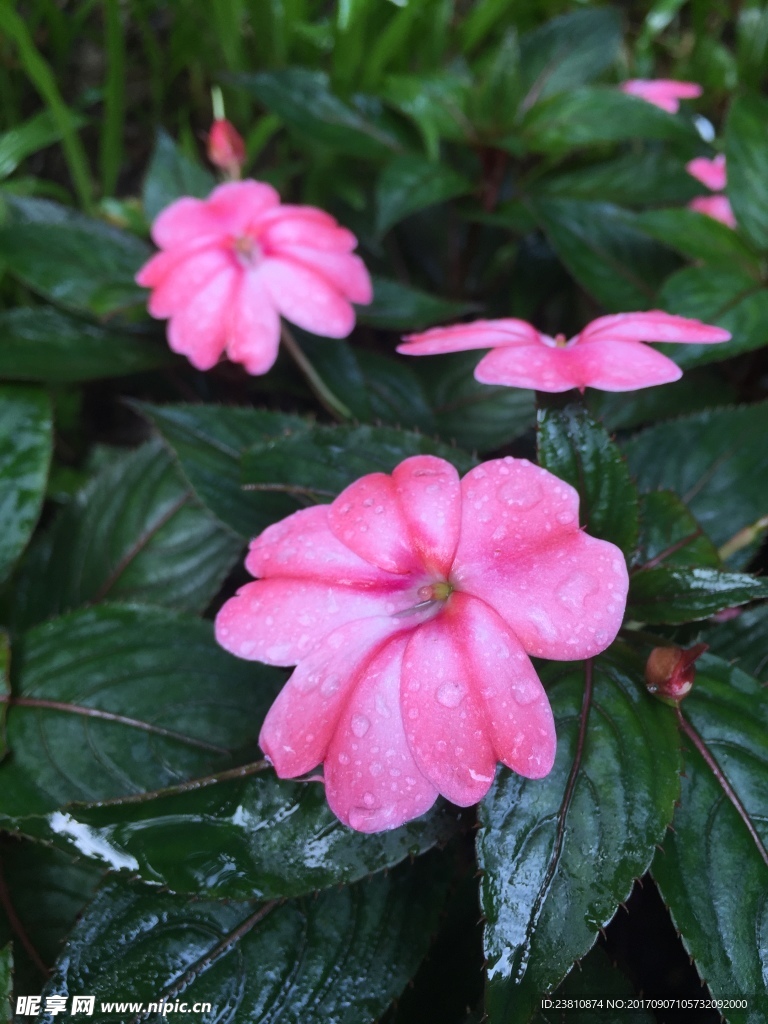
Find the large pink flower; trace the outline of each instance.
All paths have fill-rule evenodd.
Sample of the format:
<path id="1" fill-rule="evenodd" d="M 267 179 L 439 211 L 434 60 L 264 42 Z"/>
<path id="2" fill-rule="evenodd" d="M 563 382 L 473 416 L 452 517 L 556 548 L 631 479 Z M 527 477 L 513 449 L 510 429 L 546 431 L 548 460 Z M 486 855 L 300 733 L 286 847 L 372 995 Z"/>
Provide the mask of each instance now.
<path id="1" fill-rule="evenodd" d="M 407 337 L 397 351 L 409 355 L 423 356 L 474 349 L 492 349 L 475 368 L 475 378 L 482 383 L 558 392 L 589 387 L 614 392 L 634 390 L 677 380 L 683 373 L 672 360 L 641 342 L 715 343 L 729 340 L 731 336 L 727 330 L 660 311 L 649 311 L 602 316 L 591 323 L 569 340 L 563 334 L 552 337 L 540 332 L 526 321 L 512 318 L 480 321 L 437 328 Z"/>
<path id="2" fill-rule="evenodd" d="M 632 79 L 621 84 L 620 89 L 625 93 L 636 96 L 672 114 L 676 113 L 679 109 L 681 99 L 690 99 L 699 97 L 703 91 L 698 83 L 660 79 L 656 80 Z"/>
<path id="3" fill-rule="evenodd" d="M 699 157 L 692 160 L 685 166 L 688 173 L 714 192 L 721 192 L 726 188 L 727 180 L 726 159 L 724 154 L 719 154 L 713 158 Z M 698 196 L 688 203 L 689 208 L 717 220 L 731 228 L 736 228 L 737 223 L 728 198 L 724 195 Z"/>
<path id="4" fill-rule="evenodd" d="M 154 290 L 149 300 L 149 311 L 155 318 L 170 318 L 168 338 L 171 349 L 187 356 L 195 368 L 210 369 L 226 349 L 227 356 L 254 374 L 265 374 L 275 362 L 280 334 L 280 316 L 312 333 L 337 339 L 349 335 L 356 318 L 350 302 L 367 304 L 372 298 L 371 281 L 362 260 L 352 252 L 357 239 L 326 213 L 311 206 L 281 205 L 276 191 L 268 184 L 249 180 L 219 185 L 205 201 L 188 197 L 177 200 L 160 213 L 152 226 L 152 237 L 161 250 L 137 273 L 137 283 Z"/>
<path id="5" fill-rule="evenodd" d="M 528 778 L 543 778 L 552 768 L 556 742 L 550 703 L 527 655 L 568 661 L 596 655 L 612 642 L 622 621 L 628 582 L 625 560 L 615 545 L 590 537 L 578 528 L 578 495 L 571 486 L 525 460 L 506 458 L 483 463 L 460 480 L 454 466 L 434 456 L 405 459 L 391 474 L 373 473 L 348 486 L 333 503 L 303 510 L 274 525 L 252 542 L 246 566 L 258 580 L 246 585 L 222 607 L 216 621 L 216 638 L 233 654 L 277 665 L 298 665 L 265 719 L 259 741 L 281 777 L 298 777 L 323 763 L 328 803 L 341 820 L 362 832 L 390 829 L 425 812 L 440 793 L 462 807 L 477 802 L 490 788 L 498 760 Z"/>

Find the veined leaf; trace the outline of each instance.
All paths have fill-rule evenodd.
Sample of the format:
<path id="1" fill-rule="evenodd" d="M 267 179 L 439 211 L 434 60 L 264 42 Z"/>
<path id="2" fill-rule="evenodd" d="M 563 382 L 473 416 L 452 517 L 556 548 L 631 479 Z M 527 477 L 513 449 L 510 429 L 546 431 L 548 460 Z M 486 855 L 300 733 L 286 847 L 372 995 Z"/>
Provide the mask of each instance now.
<path id="1" fill-rule="evenodd" d="M 477 857 L 484 872 L 480 898 L 487 921 L 485 940 L 488 978 L 486 1008 L 491 1023 L 522 1024 L 530 1019 L 542 995 L 550 993 L 594 943 L 599 928 L 608 922 L 639 876 L 645 872 L 671 818 L 679 786 L 678 739 L 672 710 L 649 698 L 642 683 L 643 663 L 615 648 L 610 656 L 580 667 L 553 666 L 548 689 L 558 725 L 558 755 L 552 772 L 544 780 L 530 781 L 503 769 L 481 807 Z"/>
<path id="2" fill-rule="evenodd" d="M 478 308 L 474 304 L 444 299 L 389 279 L 373 276 L 374 296 L 372 303 L 357 310 L 357 319 L 361 323 L 392 330 L 416 330 L 457 318 Z"/>
<path id="3" fill-rule="evenodd" d="M 762 250 L 768 249 L 768 127 L 768 101 L 756 95 L 740 96 L 734 101 L 728 116 L 725 134 L 725 147 L 728 171 L 728 195 L 741 230 Z"/>
<path id="4" fill-rule="evenodd" d="M 762 604 L 752 608 L 746 609 L 723 622 L 711 624 L 704 638 L 709 643 L 712 653 L 732 663 L 739 669 L 750 674 L 765 684 L 768 680 L 768 646 L 765 641 L 768 630 L 768 604 Z"/>
<path id="5" fill-rule="evenodd" d="M 705 566 L 716 568 L 722 565 L 717 550 L 680 498 L 671 491 L 654 491 L 640 497 L 640 533 L 636 556 L 633 560 L 636 565 L 691 566 Z"/>
<path id="6" fill-rule="evenodd" d="M 428 207 L 471 192 L 473 187 L 472 182 L 445 164 L 434 162 L 415 155 L 402 155 L 385 165 L 378 180 L 376 192 L 377 210 L 377 232 L 383 236 L 391 227 L 407 216 Z"/>
<path id="7" fill-rule="evenodd" d="M 189 159 L 179 148 L 171 137 L 161 129 L 158 133 L 154 149 L 143 185 L 142 195 L 144 210 L 147 217 L 152 220 L 166 207 L 172 202 L 181 197 L 190 196 L 201 198 L 206 198 L 216 185 L 216 180 L 212 174 L 203 167 Z"/>
<path id="8" fill-rule="evenodd" d="M 631 576 L 627 610 L 628 617 L 650 624 L 680 624 L 706 618 L 723 609 L 745 604 L 757 599 L 768 598 L 768 581 L 745 574 L 722 572 L 715 568 L 659 566 L 637 571 Z"/>

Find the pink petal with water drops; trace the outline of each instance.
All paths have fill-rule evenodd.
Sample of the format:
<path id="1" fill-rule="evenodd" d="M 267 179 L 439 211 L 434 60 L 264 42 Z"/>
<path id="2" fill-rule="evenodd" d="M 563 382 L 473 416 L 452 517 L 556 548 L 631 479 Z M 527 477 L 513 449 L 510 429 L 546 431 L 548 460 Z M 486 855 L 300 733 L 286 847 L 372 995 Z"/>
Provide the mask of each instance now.
<path id="1" fill-rule="evenodd" d="M 727 197 L 723 195 L 695 197 L 688 205 L 690 209 L 719 221 L 728 227 L 734 229 L 738 226 L 730 203 Z"/>
<path id="2" fill-rule="evenodd" d="M 322 252 L 348 253 L 354 249 L 357 243 L 356 237 L 347 229 L 339 225 L 331 218 L 326 215 L 320 218 L 301 209 L 286 213 L 286 207 L 281 207 L 278 213 L 261 223 L 260 242 L 267 253 L 282 253 L 286 247 L 303 246 Z"/>
<path id="3" fill-rule="evenodd" d="M 279 578 L 261 580 L 244 585 L 220 610 L 216 619 L 216 638 L 223 647 L 239 657 L 274 665 L 289 666 L 298 664 L 330 633 L 347 623 L 374 616 L 391 615 L 413 605 L 412 599 L 396 593 L 383 595 L 377 591 L 370 591 L 301 579 Z"/>
<path id="4" fill-rule="evenodd" d="M 405 336 L 404 343 L 398 346 L 397 351 L 407 355 L 430 355 L 527 343 L 537 343 L 541 334 L 530 324 L 520 319 L 509 318 L 494 320 L 480 320 L 470 323 L 434 328 L 422 333 Z"/>
<path id="5" fill-rule="evenodd" d="M 418 571 L 420 567 L 405 516 L 397 495 L 392 477 L 383 473 L 374 473 L 364 476 L 344 489 L 329 507 L 328 521 L 331 531 L 337 539 L 362 558 L 387 572 L 403 574 Z"/>
<path id="6" fill-rule="evenodd" d="M 352 303 L 367 304 L 372 301 L 373 291 L 370 276 L 361 258 L 352 253 L 338 253 L 315 250 L 305 246 L 284 246 L 281 250 L 281 255 L 287 259 L 297 262 L 325 279 L 342 295 Z"/>
<path id="7" fill-rule="evenodd" d="M 480 680 L 475 677 L 475 667 L 467 655 L 464 638 L 468 625 L 464 617 L 467 597 L 454 593 L 437 616 L 421 625 L 411 634 L 405 654 L 400 692 L 404 728 L 410 749 L 418 766 L 440 793 L 459 806 L 469 806 L 483 798 L 495 776 L 497 756 L 489 734 L 487 720 L 480 691 Z"/>
<path id="8" fill-rule="evenodd" d="M 711 190 L 716 192 L 725 189 L 727 182 L 727 176 L 726 159 L 724 154 L 719 154 L 713 158 L 699 157 L 692 160 L 686 164 L 686 171 Z"/>
<path id="9" fill-rule="evenodd" d="M 581 389 L 587 386 L 611 392 L 623 392 L 672 382 L 682 378 L 682 371 L 673 360 L 659 352 L 639 342 L 601 339 L 599 343 L 578 345 L 570 351 L 571 365 L 574 378 L 579 380 Z"/>
<path id="10" fill-rule="evenodd" d="M 433 456 L 423 455 L 408 458 L 393 471 L 392 479 L 400 503 L 412 544 L 425 567 L 442 575 L 448 575 L 456 550 L 461 524 L 461 487 L 457 471 L 449 462 Z"/>
<path id="11" fill-rule="evenodd" d="M 214 276 L 191 301 L 176 312 L 170 320 L 168 328 L 168 342 L 171 349 L 177 353 L 184 354 L 198 370 L 208 370 L 217 363 L 226 346 L 230 304 L 237 284 L 237 276 L 235 270 L 227 267 Z"/>
<path id="12" fill-rule="evenodd" d="M 579 346 L 587 342 L 609 340 L 629 340 L 641 342 L 668 342 L 702 344 L 710 344 L 729 340 L 731 336 L 727 330 L 692 319 L 670 314 L 659 310 L 608 315 L 594 320 L 581 331 L 579 337 Z"/>
<path id="13" fill-rule="evenodd" d="M 251 543 L 245 565 L 249 572 L 256 577 L 287 577 L 311 580 L 337 586 L 354 586 L 368 590 L 377 589 L 385 600 L 387 592 L 400 590 L 409 584 L 409 580 L 384 571 L 351 549 L 332 532 L 329 523 L 329 505 L 317 505 L 299 511 L 272 525 Z"/>
<path id="14" fill-rule="evenodd" d="M 239 285 L 232 304 L 228 334 L 227 355 L 234 362 L 241 363 L 249 373 L 256 375 L 264 374 L 271 368 L 277 357 L 280 338 L 280 322 L 278 314 L 271 302 L 257 272 L 240 275 Z"/>
<path id="15" fill-rule="evenodd" d="M 259 269 L 272 301 L 280 313 L 287 319 L 301 328 L 321 336 L 340 338 L 348 336 L 355 323 L 354 310 L 342 295 L 323 277 L 298 263 L 279 257 L 273 257 L 264 260 Z"/>
<path id="16" fill-rule="evenodd" d="M 562 392 L 580 386 L 580 379 L 575 374 L 569 358 L 569 349 L 552 347 L 539 342 L 534 345 L 523 345 L 497 349 L 485 355 L 476 368 L 474 375 L 480 383 L 526 388 L 549 392 Z"/>
<path id="17" fill-rule="evenodd" d="M 261 730 L 259 744 L 271 760 L 280 778 L 292 778 L 306 773 L 324 761 L 343 709 L 352 697 L 352 692 L 384 640 L 403 627 L 401 620 L 385 617 L 374 617 L 349 623 L 327 635 L 296 668 L 270 709 Z"/>
<path id="18" fill-rule="evenodd" d="M 468 573 L 464 589 L 483 600 L 498 612 L 530 655 L 566 661 L 595 656 L 609 646 L 615 638 L 622 623 L 628 587 L 628 576 L 625 560 L 620 550 L 608 542 L 593 538 L 577 529 L 548 543 L 543 537 L 540 547 L 518 557 L 498 558 L 488 565 L 485 573 Z"/>
<path id="19" fill-rule="evenodd" d="M 575 488 L 525 459 L 506 458 L 486 462 L 468 472 L 461 481 L 462 497 L 462 522 L 460 539 L 451 576 L 463 590 L 475 593 L 473 582 L 497 565 L 518 560 L 522 555 L 551 546 L 579 529 L 579 498 Z"/>
<path id="20" fill-rule="evenodd" d="M 327 799 L 332 810 L 344 822 L 360 832 L 375 832 L 394 828 L 426 812 L 436 800 L 437 790 L 418 769 L 405 735 L 400 706 L 400 683 L 407 636 L 396 636 L 381 648 L 358 678 L 341 715 L 324 764 Z"/>

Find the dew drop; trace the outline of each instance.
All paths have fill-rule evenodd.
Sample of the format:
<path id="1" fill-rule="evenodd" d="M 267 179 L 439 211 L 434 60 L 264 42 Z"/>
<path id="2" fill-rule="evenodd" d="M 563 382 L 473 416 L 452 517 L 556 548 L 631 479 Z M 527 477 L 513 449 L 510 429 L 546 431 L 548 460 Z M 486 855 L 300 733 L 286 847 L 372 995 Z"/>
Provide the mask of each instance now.
<path id="1" fill-rule="evenodd" d="M 363 804 L 369 809 L 374 807 L 376 802 L 374 795 L 370 792 L 366 792 L 363 796 Z"/>
<path id="2" fill-rule="evenodd" d="M 461 683 L 454 681 L 443 683 L 438 689 L 435 694 L 435 698 L 440 705 L 449 708 L 455 708 L 460 704 L 466 693 L 465 687 Z"/>
<path id="3" fill-rule="evenodd" d="M 338 756 L 338 760 L 340 764 L 345 765 L 349 764 L 350 758 L 348 754 L 341 752 Z"/>
<path id="4" fill-rule="evenodd" d="M 354 715 L 351 720 L 351 729 L 356 737 L 361 738 L 368 732 L 370 725 L 369 719 L 363 715 Z"/>

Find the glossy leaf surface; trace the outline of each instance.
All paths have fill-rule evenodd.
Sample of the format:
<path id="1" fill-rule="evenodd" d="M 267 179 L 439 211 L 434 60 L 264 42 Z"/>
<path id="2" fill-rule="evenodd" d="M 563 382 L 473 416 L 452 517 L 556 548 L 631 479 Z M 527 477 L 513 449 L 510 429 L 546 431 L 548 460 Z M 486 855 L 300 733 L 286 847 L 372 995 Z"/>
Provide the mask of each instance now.
<path id="1" fill-rule="evenodd" d="M 753 95 L 736 98 L 732 106 L 727 120 L 725 143 L 728 172 L 728 195 L 741 229 L 762 251 L 768 249 L 768 133 L 765 128 L 768 118 L 768 101 L 762 97 Z"/>
<path id="2" fill-rule="evenodd" d="M 204 199 L 216 186 L 216 179 L 211 173 L 185 155 L 165 131 L 160 130 L 143 185 L 142 196 L 144 211 L 148 219 L 153 219 L 170 203 L 183 196 L 191 196 Z"/>
<path id="3" fill-rule="evenodd" d="M 638 571 L 631 577 L 627 615 L 643 622 L 657 624 L 678 624 L 703 619 L 723 609 L 741 605 L 757 599 L 768 597 L 768 581 L 745 574 L 722 572 L 714 568 L 661 566 Z"/>
<path id="4" fill-rule="evenodd" d="M 654 491 L 640 496 L 640 531 L 637 551 L 634 560 L 636 565 L 691 566 L 708 566 L 717 569 L 721 564 L 717 550 L 680 498 L 671 491 Z"/>

